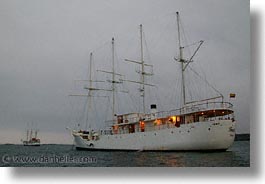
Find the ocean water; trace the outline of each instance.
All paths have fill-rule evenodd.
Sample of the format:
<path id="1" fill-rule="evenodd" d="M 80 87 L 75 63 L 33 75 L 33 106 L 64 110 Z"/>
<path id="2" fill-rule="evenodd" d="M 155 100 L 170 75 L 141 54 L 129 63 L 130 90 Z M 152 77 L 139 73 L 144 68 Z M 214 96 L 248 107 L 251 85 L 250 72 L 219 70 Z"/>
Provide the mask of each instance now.
<path id="1" fill-rule="evenodd" d="M 27 147 L 20 145 L 0 145 L 0 155 L 1 159 L 0 164 L 1 167 L 250 167 L 250 141 L 236 141 L 227 151 L 221 152 L 139 152 L 117 151 L 82 151 L 73 149 L 73 145 L 42 145 L 39 147 Z"/>

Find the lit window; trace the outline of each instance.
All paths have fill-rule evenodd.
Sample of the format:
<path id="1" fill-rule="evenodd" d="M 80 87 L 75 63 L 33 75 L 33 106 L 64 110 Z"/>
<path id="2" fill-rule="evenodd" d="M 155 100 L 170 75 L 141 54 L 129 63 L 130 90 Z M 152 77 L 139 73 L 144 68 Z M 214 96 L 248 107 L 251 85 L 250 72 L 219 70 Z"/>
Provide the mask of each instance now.
<path id="1" fill-rule="evenodd" d="M 154 122 L 155 125 L 159 125 L 163 122 L 159 119 L 156 119 Z"/>
<path id="2" fill-rule="evenodd" d="M 170 122 L 175 123 L 176 123 L 176 116 L 171 116 L 169 119 Z"/>

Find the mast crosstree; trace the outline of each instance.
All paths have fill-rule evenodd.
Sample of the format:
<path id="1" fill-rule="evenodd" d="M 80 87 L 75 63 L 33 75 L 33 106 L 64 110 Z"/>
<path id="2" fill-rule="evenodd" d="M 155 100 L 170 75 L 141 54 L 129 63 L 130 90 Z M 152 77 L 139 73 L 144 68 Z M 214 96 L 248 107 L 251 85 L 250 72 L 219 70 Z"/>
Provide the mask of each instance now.
<path id="1" fill-rule="evenodd" d="M 112 78 L 111 80 L 107 80 L 107 82 L 111 83 L 111 85 L 112 85 L 110 90 L 105 90 L 108 91 L 112 92 L 112 116 L 114 121 L 116 113 L 115 104 L 116 106 L 115 92 L 117 91 L 116 86 L 116 84 L 121 84 L 122 82 L 122 80 L 116 80 L 116 76 L 118 76 L 122 77 L 123 75 L 119 73 L 116 73 L 115 68 L 115 40 L 113 37 L 111 42 L 112 48 L 111 47 L 112 52 L 112 71 L 100 70 L 96 70 L 99 72 L 105 73 L 107 74 L 111 74 Z M 119 92 L 123 92 L 127 93 L 127 91 L 121 91 Z"/>
<path id="2" fill-rule="evenodd" d="M 140 91 L 140 95 L 142 98 L 142 107 L 143 113 L 146 113 L 145 106 L 145 86 L 153 86 L 155 85 L 145 83 L 145 76 L 149 76 L 153 75 L 153 73 L 149 73 L 145 72 L 145 67 L 153 67 L 153 65 L 147 64 L 145 63 L 144 58 L 143 41 L 143 27 L 141 23 L 140 26 L 140 61 L 131 60 L 127 59 L 125 59 L 125 61 L 133 63 L 138 64 L 141 66 L 141 70 L 137 72 L 140 74 L 140 81 L 127 80 L 123 80 L 125 81 L 134 83 L 141 84 Z"/>
<path id="3" fill-rule="evenodd" d="M 88 104 L 88 108 L 87 113 L 92 110 L 92 97 L 109 97 L 107 96 L 102 96 L 96 95 L 98 96 L 93 96 L 92 93 L 94 91 L 113 91 L 109 89 L 97 88 L 93 87 L 93 83 L 100 82 L 106 82 L 104 81 L 93 80 L 92 77 L 92 66 L 93 58 L 93 54 L 91 51 L 90 55 L 89 66 L 89 79 L 87 80 L 77 80 L 75 81 L 89 82 L 88 86 L 84 86 L 84 89 L 88 90 L 88 94 L 70 94 L 69 96 L 87 97 Z M 88 125 L 88 115 L 87 117 L 85 126 L 86 130 L 88 127 L 90 131 L 91 128 L 91 124 Z"/>
<path id="4" fill-rule="evenodd" d="M 179 59 L 174 57 L 175 60 L 181 63 L 181 76 L 182 86 L 182 90 L 183 106 L 185 106 L 187 104 L 186 99 L 186 92 L 185 81 L 185 77 L 184 73 L 186 69 L 191 62 L 193 62 L 193 58 L 196 54 L 200 48 L 204 41 L 202 40 L 198 42 L 199 44 L 195 51 L 191 57 L 190 59 L 186 60 L 183 57 L 183 49 L 186 48 L 182 46 L 181 43 L 180 26 L 180 19 L 179 12 L 176 12 L 177 23 L 178 39 Z"/>

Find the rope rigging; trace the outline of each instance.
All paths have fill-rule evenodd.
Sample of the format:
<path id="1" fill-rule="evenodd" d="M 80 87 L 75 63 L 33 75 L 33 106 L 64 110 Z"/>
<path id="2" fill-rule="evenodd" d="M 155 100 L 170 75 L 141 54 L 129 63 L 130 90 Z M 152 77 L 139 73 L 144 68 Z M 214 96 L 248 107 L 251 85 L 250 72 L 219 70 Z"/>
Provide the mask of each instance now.
<path id="1" fill-rule="evenodd" d="M 122 64 L 123 57 L 119 57 L 118 50 L 113 48 L 113 55 L 112 55 L 109 41 L 93 50 L 96 57 L 94 58 L 97 62 L 92 65 L 94 71 L 101 71 L 99 70 L 95 70 L 94 67 L 98 69 L 103 66 L 105 68 L 116 68 L 114 72 L 107 71 L 103 74 L 98 75 L 98 73 L 93 75 L 96 81 L 100 81 L 103 83 L 95 82 L 95 88 L 102 89 L 103 86 L 110 90 L 112 86 L 113 98 L 117 99 L 117 102 L 112 107 L 111 102 L 111 95 L 107 92 L 108 99 L 107 101 L 108 105 L 104 104 L 97 99 L 97 103 L 93 100 L 91 100 L 93 104 L 93 111 L 96 111 L 94 115 L 89 116 L 88 113 L 88 109 L 84 108 L 84 113 L 87 112 L 86 117 L 83 117 L 87 125 L 90 118 L 95 121 L 103 117 L 98 116 L 98 112 L 104 112 L 100 109 L 97 113 L 97 105 L 102 106 L 107 109 L 106 110 L 105 114 L 110 114 L 109 111 L 115 111 L 116 114 L 127 111 L 132 112 L 136 110 L 140 112 L 141 108 L 145 114 L 145 104 L 159 103 L 159 105 L 163 108 L 172 104 L 173 108 L 183 100 L 185 105 L 186 102 L 182 98 L 186 93 L 189 100 L 195 99 L 197 94 L 207 88 L 199 86 L 198 82 L 193 78 L 194 76 L 205 82 L 205 84 L 211 88 L 217 93 L 222 96 L 222 94 L 203 77 L 198 72 L 193 69 L 190 65 L 204 41 L 198 41 L 184 46 L 180 46 L 179 58 L 174 58 L 175 61 L 182 62 L 182 72 L 190 70 L 192 74 L 185 73 L 185 78 L 188 79 L 186 84 L 187 88 L 186 92 L 179 87 L 182 83 L 181 77 L 174 77 L 170 74 L 164 74 L 164 77 L 170 77 L 169 86 L 173 86 L 171 90 L 165 90 L 165 84 L 160 84 L 164 89 L 156 87 L 156 90 L 144 87 L 150 85 L 154 79 L 153 73 L 154 73 L 153 63 L 149 64 L 152 61 L 157 61 L 161 67 L 165 64 L 155 57 L 151 58 L 149 47 L 147 45 L 147 40 L 145 32 L 141 30 L 142 31 L 141 38 L 141 56 L 138 51 L 135 55 L 142 57 L 135 60 L 126 60 L 128 61 L 137 64 L 132 67 L 127 67 L 126 71 L 132 71 L 131 68 L 135 67 L 140 76 L 140 81 L 135 82 L 140 86 L 140 92 L 144 99 L 145 94 L 145 90 L 147 98 L 146 102 L 139 97 L 139 92 L 134 92 L 139 89 L 127 87 L 127 84 L 123 74 L 116 73 L 116 71 L 123 71 Z M 184 27 L 180 19 L 180 25 L 183 32 L 182 37 L 178 39 L 188 43 L 188 38 L 184 31 Z M 164 93 L 165 100 L 161 100 L 158 94 Z M 132 44 L 128 44 L 124 48 L 120 48 L 126 50 Z M 111 63 L 112 59 L 116 61 L 111 67 Z M 181 52 L 185 50 L 185 54 L 185 59 Z M 165 55 L 154 52 L 159 56 L 164 56 Z M 145 75 L 152 76 L 149 78 L 143 76 Z M 150 39 L 155 44 L 155 39 Z M 194 50 L 190 48 L 197 46 Z M 109 74 L 115 75 L 115 78 L 114 78 Z M 162 91 L 167 91 L 168 94 L 166 94 Z M 161 39 L 161 33 L 159 37 L 155 37 Z M 158 47 L 154 44 L 151 46 Z M 100 51 L 104 51 L 104 53 L 100 53 Z M 144 49 L 145 54 L 142 53 Z M 171 84 L 173 80 L 174 85 Z M 123 93 L 118 95 L 121 91 Z M 113 115 L 111 119 L 115 118 Z M 165 34 L 165 31 L 161 32 Z M 175 50 L 173 54 L 176 54 Z M 127 82 L 131 82 L 128 79 Z M 92 118 L 94 116 L 97 118 Z"/>

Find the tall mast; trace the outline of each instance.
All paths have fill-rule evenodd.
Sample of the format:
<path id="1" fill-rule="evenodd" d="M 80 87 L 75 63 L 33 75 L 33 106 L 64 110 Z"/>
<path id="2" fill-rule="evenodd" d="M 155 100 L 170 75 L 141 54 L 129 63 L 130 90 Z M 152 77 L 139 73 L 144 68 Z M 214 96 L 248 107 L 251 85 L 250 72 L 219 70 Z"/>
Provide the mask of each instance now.
<path id="1" fill-rule="evenodd" d="M 32 139 L 32 135 L 33 131 L 31 128 L 30 133 L 30 139 L 29 137 L 30 141 Z"/>
<path id="2" fill-rule="evenodd" d="M 144 65 L 143 46 L 143 37 L 142 24 L 140 24 L 140 36 L 141 52 L 141 74 L 142 90 L 141 88 L 142 92 L 143 104 L 142 103 L 143 107 L 143 113 L 145 113 L 145 84 L 144 86 L 145 80 L 145 76 Z"/>
<path id="3" fill-rule="evenodd" d="M 104 82 L 106 81 L 94 80 L 92 78 L 92 66 L 93 58 L 93 54 L 91 51 L 90 55 L 89 68 L 89 76 L 88 80 L 75 80 L 78 81 L 84 81 L 89 83 L 89 86 L 84 86 L 84 89 L 88 90 L 88 93 L 86 94 L 70 94 L 69 96 L 87 97 L 88 103 L 88 107 L 86 120 L 85 125 L 86 131 L 88 127 L 91 133 L 91 123 L 88 124 L 89 112 L 91 112 L 92 106 L 92 97 L 108 97 L 106 96 L 93 96 L 92 90 L 93 91 L 106 91 L 110 92 L 114 91 L 112 89 L 108 89 L 100 88 L 93 87 L 93 82 Z M 110 74 L 112 74 L 112 72 L 100 70 L 96 70 L 98 71 Z M 114 74 L 117 75 L 122 75 L 120 74 Z M 115 81 L 116 83 L 118 82 L 116 81 Z M 112 82 L 111 80 L 110 82 Z M 88 126 L 89 124 L 89 128 Z M 91 113 L 90 114 L 91 116 Z"/>
<path id="4" fill-rule="evenodd" d="M 182 83 L 182 89 L 183 101 L 183 105 L 187 104 L 186 103 L 185 88 L 185 82 L 184 73 L 185 69 L 184 62 L 185 60 L 183 58 L 183 47 L 181 45 L 180 30 L 180 25 L 179 12 L 176 12 L 177 19 L 178 35 L 178 42 L 180 57 L 179 55 L 180 59 L 179 57 L 179 62 L 181 62 L 181 67 Z"/>
<path id="5" fill-rule="evenodd" d="M 115 70 L 114 61 L 115 57 L 113 56 L 115 56 L 114 51 L 114 38 L 112 38 L 112 114 L 114 119 L 115 115 Z"/>
<path id="6" fill-rule="evenodd" d="M 107 82 L 110 82 L 112 87 L 110 88 L 112 89 L 94 89 L 97 90 L 108 91 L 112 92 L 112 109 L 113 121 L 115 118 L 115 110 L 116 112 L 115 105 L 115 92 L 118 91 L 115 87 L 117 85 L 115 84 L 120 84 L 122 83 L 121 79 L 116 80 L 116 77 L 114 76 L 118 76 L 120 77 L 124 75 L 115 72 L 115 51 L 114 38 L 112 38 L 111 46 L 112 48 L 111 47 L 112 53 L 112 71 L 101 70 L 97 70 L 98 72 L 102 72 L 107 74 L 111 74 L 112 78 L 111 80 L 107 80 Z M 123 91 L 119 91 L 121 92 L 127 93 L 129 92 Z"/>
<path id="7" fill-rule="evenodd" d="M 29 130 L 27 129 L 26 141 L 30 140 L 29 139 Z"/>
<path id="8" fill-rule="evenodd" d="M 140 55 L 140 60 L 133 60 L 125 59 L 125 61 L 126 61 L 137 64 L 141 66 L 141 70 L 136 72 L 140 74 L 140 81 L 127 80 L 123 80 L 125 81 L 134 83 L 139 84 L 141 84 L 140 93 L 140 97 L 142 97 L 142 109 L 144 114 L 145 112 L 145 86 L 153 86 L 155 85 L 145 83 L 145 75 L 147 76 L 151 76 L 153 75 L 152 71 L 151 73 L 145 72 L 145 67 L 153 67 L 153 65 L 148 64 L 144 62 L 144 58 L 143 41 L 143 31 L 142 24 L 140 24 L 140 50 L 141 48 Z"/>
<path id="9" fill-rule="evenodd" d="M 35 130 L 35 138 L 37 138 L 37 134 L 38 130 Z"/>
<path id="10" fill-rule="evenodd" d="M 89 88 L 92 88 L 92 64 L 93 54 L 91 51 L 90 56 L 89 71 Z M 89 89 L 89 98 L 91 96 L 91 92 Z"/>
<path id="11" fill-rule="evenodd" d="M 89 89 L 92 89 L 92 66 L 93 54 L 91 51 L 90 55 L 89 66 Z M 93 91 L 89 90 L 88 93 L 88 109 L 87 114 L 86 125 L 85 129 L 87 130 L 87 128 L 91 129 L 91 125 L 89 124 L 88 126 L 88 116 L 89 112 L 91 109 L 91 102 L 92 104 L 91 99 L 91 92 Z"/>

